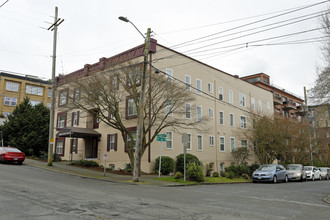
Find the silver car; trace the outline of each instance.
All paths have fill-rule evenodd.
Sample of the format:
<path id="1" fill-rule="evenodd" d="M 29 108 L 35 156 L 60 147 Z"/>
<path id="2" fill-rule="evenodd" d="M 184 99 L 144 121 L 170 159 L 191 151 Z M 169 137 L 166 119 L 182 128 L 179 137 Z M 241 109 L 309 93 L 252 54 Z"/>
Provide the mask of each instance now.
<path id="1" fill-rule="evenodd" d="M 322 179 L 324 179 L 329 180 L 330 176 L 330 168 L 326 167 L 320 167 L 320 174 Z"/>
<path id="2" fill-rule="evenodd" d="M 297 180 L 302 181 L 306 181 L 307 179 L 307 175 L 305 169 L 304 171 L 304 166 L 301 164 L 290 164 L 286 167 L 288 178 L 290 181 Z"/>

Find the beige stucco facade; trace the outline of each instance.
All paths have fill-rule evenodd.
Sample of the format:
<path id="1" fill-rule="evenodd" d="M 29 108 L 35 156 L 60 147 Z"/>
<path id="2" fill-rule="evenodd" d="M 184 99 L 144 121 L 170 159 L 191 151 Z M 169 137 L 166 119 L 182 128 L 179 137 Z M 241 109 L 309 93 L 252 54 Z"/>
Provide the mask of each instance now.
<path id="1" fill-rule="evenodd" d="M 253 85 L 239 78 L 219 70 L 157 44 L 154 42 L 153 54 L 149 57 L 153 66 L 163 72 L 171 72 L 174 78 L 184 82 L 190 77 L 191 92 L 197 97 L 195 103 L 191 103 L 192 106 L 200 106 L 202 110 L 202 115 L 208 117 L 208 131 L 200 133 L 194 129 L 190 129 L 177 131 L 169 129 L 165 129 L 161 133 L 172 135 L 171 145 L 164 142 L 162 144 L 162 155 L 168 156 L 175 159 L 177 155 L 183 153 L 182 134 L 186 133 L 191 135 L 191 141 L 190 148 L 186 151 L 196 156 L 205 164 L 214 163 L 214 171 L 218 172 L 231 164 L 233 161 L 231 154 L 231 148 L 236 148 L 241 147 L 242 143 L 239 134 L 241 127 L 241 118 L 245 118 L 247 127 L 251 127 L 250 114 L 251 110 L 255 113 L 272 115 L 274 114 L 273 97 L 272 93 L 266 90 Z M 114 129 L 107 126 L 101 122 L 99 128 L 93 129 L 102 135 L 97 140 L 97 151 L 92 158 L 88 158 L 87 148 L 91 141 L 84 138 L 78 138 L 77 150 L 71 154 L 71 138 L 56 138 L 55 151 L 60 144 L 64 143 L 61 153 L 63 159 L 67 160 L 92 159 L 103 165 L 104 163 L 103 155 L 107 154 L 107 167 L 124 168 L 126 163 L 130 163 L 128 157 L 124 150 L 124 141 L 120 133 Z M 150 173 L 154 171 L 154 161 L 160 154 L 160 148 L 161 142 L 154 141 L 151 145 L 145 152 L 142 159 L 142 171 Z M 59 107 L 56 105 L 55 119 L 57 124 L 59 114 L 66 112 L 66 126 L 72 126 L 72 112 L 64 107 Z M 117 144 L 118 148 L 116 151 L 107 151 L 107 134 L 118 134 Z M 86 128 L 90 126 L 90 121 L 83 112 L 80 112 L 79 123 L 76 127 Z M 69 85 L 59 78 L 56 99 L 58 104 L 59 93 Z M 86 72 L 97 72 L 95 65 L 85 67 L 85 68 L 74 73 L 77 76 Z M 137 119 L 130 119 L 125 122 L 127 127 L 136 127 Z M 193 113 L 190 119 L 182 117 L 177 120 L 196 120 L 196 107 L 191 109 Z M 198 95 L 196 89 L 198 87 L 204 92 Z M 251 153 L 250 162 L 257 161 Z M 222 94 L 222 100 L 219 100 L 219 90 Z M 220 140 L 224 142 L 224 149 L 220 145 Z M 99 62 L 106 61 L 103 57 Z M 234 121 L 231 125 L 231 117 Z M 58 128 L 55 132 L 55 134 L 59 132 Z M 131 52 L 127 50 L 127 55 Z M 169 117 L 175 117 L 175 112 L 174 115 Z M 138 46 L 135 50 L 139 50 Z M 137 59 L 141 59 L 140 55 Z M 72 111 L 80 111 L 76 109 Z"/>

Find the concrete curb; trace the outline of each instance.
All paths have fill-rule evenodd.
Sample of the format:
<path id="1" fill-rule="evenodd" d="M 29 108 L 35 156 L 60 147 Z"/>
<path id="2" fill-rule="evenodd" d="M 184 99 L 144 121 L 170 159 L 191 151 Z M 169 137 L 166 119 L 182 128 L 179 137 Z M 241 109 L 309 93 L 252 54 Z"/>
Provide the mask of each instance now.
<path id="1" fill-rule="evenodd" d="M 330 195 L 329 195 L 323 199 L 323 201 L 329 204 L 330 204 Z"/>

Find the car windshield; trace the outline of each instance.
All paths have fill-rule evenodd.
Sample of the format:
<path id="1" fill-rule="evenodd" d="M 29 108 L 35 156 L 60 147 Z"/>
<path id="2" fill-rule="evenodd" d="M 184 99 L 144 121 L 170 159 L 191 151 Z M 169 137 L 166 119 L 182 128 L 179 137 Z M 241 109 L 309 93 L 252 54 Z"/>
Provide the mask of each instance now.
<path id="1" fill-rule="evenodd" d="M 290 165 L 289 167 L 288 165 L 286 169 L 289 170 L 301 170 L 301 166 L 297 165 Z"/>
<path id="2" fill-rule="evenodd" d="M 319 169 L 323 172 L 327 172 L 327 168 L 321 168 Z"/>
<path id="3" fill-rule="evenodd" d="M 306 172 L 307 171 L 311 171 L 312 169 L 312 167 L 305 167 Z"/>
<path id="4" fill-rule="evenodd" d="M 259 170 L 264 171 L 270 171 L 275 170 L 275 166 L 268 165 L 264 165 L 260 167 Z"/>
<path id="5" fill-rule="evenodd" d="M 21 151 L 15 148 L 2 148 L 7 152 L 21 152 Z"/>

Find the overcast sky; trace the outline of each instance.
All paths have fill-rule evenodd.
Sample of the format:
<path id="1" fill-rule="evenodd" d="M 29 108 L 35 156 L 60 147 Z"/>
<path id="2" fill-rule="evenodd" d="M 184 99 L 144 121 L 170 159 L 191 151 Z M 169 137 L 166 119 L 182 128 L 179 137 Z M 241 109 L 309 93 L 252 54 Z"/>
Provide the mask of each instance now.
<path id="1" fill-rule="evenodd" d="M 48 28 L 53 19 L 55 6 L 58 6 L 59 17 L 66 20 L 58 28 L 58 38 L 56 75 L 69 73 L 82 68 L 86 64 L 96 63 L 102 57 L 109 57 L 143 43 L 144 39 L 130 24 L 119 20 L 119 16 L 126 16 L 139 28 L 142 33 L 146 33 L 148 27 L 152 28 L 154 38 L 161 44 L 188 55 L 203 62 L 233 75 L 244 76 L 262 72 L 269 75 L 272 83 L 296 94 L 303 97 L 303 87 L 311 88 L 314 84 L 317 66 L 323 63 L 319 48 L 321 44 L 321 30 L 311 30 L 319 28 L 319 22 L 316 16 L 327 9 L 327 4 L 320 0 L 232 0 L 228 1 L 208 0 L 169 0 L 165 1 L 131 0 L 0 0 L 0 66 L 0 70 L 9 71 L 38 76 L 47 79 L 51 78 L 51 61 L 53 33 L 40 27 Z M 173 46 L 191 41 L 188 45 Z"/>

